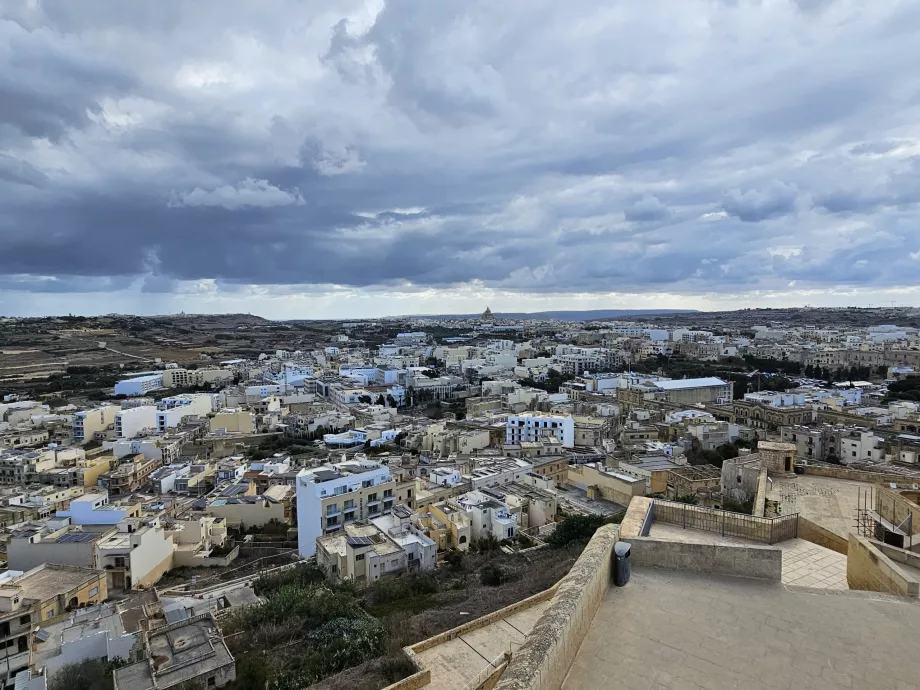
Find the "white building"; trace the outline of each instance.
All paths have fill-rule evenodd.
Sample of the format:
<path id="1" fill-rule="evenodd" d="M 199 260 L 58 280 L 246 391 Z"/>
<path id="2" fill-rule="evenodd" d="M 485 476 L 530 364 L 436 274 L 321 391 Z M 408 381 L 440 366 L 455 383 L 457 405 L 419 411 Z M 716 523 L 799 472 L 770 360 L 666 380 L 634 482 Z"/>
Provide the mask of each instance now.
<path id="1" fill-rule="evenodd" d="M 127 518 L 131 509 L 127 507 L 110 505 L 108 495 L 104 493 L 86 494 L 79 498 L 72 500 L 68 509 L 63 511 L 57 511 L 56 518 L 69 518 L 72 525 L 116 525 Z"/>
<path id="2" fill-rule="evenodd" d="M 168 428 L 178 427 L 183 418 L 189 416 L 205 417 L 215 410 L 217 396 L 208 394 L 194 394 L 189 395 L 174 396 L 162 399 L 159 403 L 156 418 L 156 427 L 158 432 L 163 433 Z"/>
<path id="3" fill-rule="evenodd" d="M 407 567 L 411 570 L 431 571 L 435 569 L 437 561 L 437 547 L 436 543 L 416 528 L 411 522 L 413 511 L 405 506 L 397 504 L 391 514 L 372 519 L 371 523 L 401 547 L 407 557 Z"/>
<path id="4" fill-rule="evenodd" d="M 123 409 L 115 415 L 115 435 L 117 439 L 130 439 L 136 437 L 141 431 L 146 429 L 153 430 L 157 428 L 157 415 L 158 409 L 154 406 L 141 406 L 128 409 Z"/>
<path id="5" fill-rule="evenodd" d="M 772 407 L 780 407 L 801 406 L 805 404 L 805 395 L 800 393 L 768 392 L 745 393 L 744 401 L 762 404 Z"/>
<path id="6" fill-rule="evenodd" d="M 308 558 L 316 554 L 316 537 L 339 531 L 349 519 L 356 520 L 368 519 L 391 509 L 394 502 L 393 490 L 396 483 L 391 476 L 389 468 L 374 462 L 354 460 L 315 468 L 302 469 L 297 475 L 296 486 L 298 524 L 298 544 L 301 557 Z"/>
<path id="7" fill-rule="evenodd" d="M 563 415 L 526 412 L 508 416 L 506 423 L 506 444 L 518 444 L 522 442 L 535 442 L 547 437 L 552 436 L 558 439 L 564 448 L 573 448 L 575 444 L 574 419 L 571 415 Z"/>
<path id="8" fill-rule="evenodd" d="M 141 396 L 148 392 L 164 388 L 163 379 L 163 374 L 150 374 L 136 377 L 117 382 L 114 387 L 114 395 Z"/>
<path id="9" fill-rule="evenodd" d="M 508 506 L 498 498 L 498 494 L 492 494 L 487 490 L 481 491 L 475 490 L 448 501 L 454 503 L 467 514 L 471 521 L 472 528 L 471 533 L 473 539 L 479 539 L 491 535 L 500 541 L 513 538 L 517 530 L 517 515 L 511 513 Z"/>
<path id="10" fill-rule="evenodd" d="M 533 471 L 533 464 L 519 458 L 503 458 L 495 461 L 484 461 L 465 478 L 469 480 L 473 489 L 483 489 L 493 487 L 498 487 L 515 482 L 522 482 L 527 474 Z"/>

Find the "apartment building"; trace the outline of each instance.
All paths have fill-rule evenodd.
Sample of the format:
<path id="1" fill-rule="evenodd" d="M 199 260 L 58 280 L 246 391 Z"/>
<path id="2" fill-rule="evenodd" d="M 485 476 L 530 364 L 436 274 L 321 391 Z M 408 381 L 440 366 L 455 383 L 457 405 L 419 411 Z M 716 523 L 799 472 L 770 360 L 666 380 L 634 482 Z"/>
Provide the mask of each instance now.
<path id="1" fill-rule="evenodd" d="M 75 413 L 72 425 L 72 434 L 75 443 L 81 444 L 94 439 L 95 434 L 103 432 L 114 424 L 116 414 L 122 410 L 118 405 L 106 405 L 100 407 Z"/>
<path id="2" fill-rule="evenodd" d="M 249 482 L 227 486 L 215 498 L 210 498 L 203 509 L 208 515 L 223 518 L 228 526 L 240 529 L 263 526 L 273 520 L 283 524 L 290 524 L 293 517 L 293 507 L 295 491 L 294 487 L 280 485 L 271 487 L 260 493 L 256 491 L 255 484 Z"/>
<path id="3" fill-rule="evenodd" d="M 618 504 L 622 506 L 628 506 L 633 496 L 643 496 L 646 492 L 646 480 L 625 473 L 607 469 L 599 464 L 584 464 L 582 465 L 570 465 L 568 469 L 568 483 L 586 492 L 587 499 L 601 498 Z"/>
<path id="4" fill-rule="evenodd" d="M 116 383 L 114 387 L 114 395 L 138 396 L 142 396 L 149 392 L 164 388 L 164 374 L 157 373 L 139 376 L 123 380 Z"/>
<path id="5" fill-rule="evenodd" d="M 221 431 L 227 433 L 235 433 L 252 434 L 255 430 L 255 418 L 253 412 L 237 409 L 225 409 L 214 415 L 209 421 L 209 429 L 212 434 Z"/>
<path id="6" fill-rule="evenodd" d="M 601 446 L 605 440 L 611 438 L 613 427 L 613 421 L 611 417 L 582 416 L 574 416 L 574 446 L 587 447 Z"/>
<path id="7" fill-rule="evenodd" d="M 147 482 L 150 474 L 161 465 L 159 460 L 138 455 L 130 459 L 124 460 L 115 468 L 101 475 L 97 481 L 97 485 L 108 491 L 109 495 L 119 495 L 128 494 L 136 491 Z"/>
<path id="8" fill-rule="evenodd" d="M 526 474 L 533 471 L 533 464 L 519 458 L 499 458 L 497 459 L 476 459 L 476 467 L 472 469 L 468 475 L 464 475 L 464 480 L 469 482 L 472 489 L 484 489 L 492 487 L 499 487 L 517 481 L 522 481 Z"/>
<path id="9" fill-rule="evenodd" d="M 157 408 L 153 406 L 139 406 L 128 409 L 123 409 L 116 413 L 114 422 L 115 426 L 115 438 L 121 440 L 134 438 L 144 431 L 151 431 L 157 428 Z"/>
<path id="10" fill-rule="evenodd" d="M 482 489 L 469 492 L 447 501 L 466 513 L 470 520 L 471 526 L 471 537 L 476 540 L 490 536 L 500 541 L 514 538 L 517 532 L 518 518 L 503 500 L 505 494 L 489 489 Z"/>
<path id="11" fill-rule="evenodd" d="M 108 532 L 94 544 L 98 567 L 105 570 L 110 590 L 128 590 L 151 587 L 167 572 L 173 567 L 174 553 L 174 543 L 172 537 L 161 527 L 154 523 L 150 524 L 140 519 L 129 519 L 118 524 L 115 529 Z"/>
<path id="12" fill-rule="evenodd" d="M 411 523 L 412 511 L 404 506 L 395 506 L 393 514 L 374 519 L 371 525 L 346 525 L 342 534 L 331 535 L 317 538 L 316 563 L 336 579 L 350 579 L 364 583 L 374 582 L 384 575 L 407 571 L 413 572 L 434 570 L 437 560 L 437 544 Z"/>
<path id="13" fill-rule="evenodd" d="M 46 443 L 50 437 L 48 430 L 44 429 L 34 429 L 30 427 L 23 429 L 17 429 L 6 431 L 0 433 L 0 449 L 5 449 L 26 448 Z"/>
<path id="14" fill-rule="evenodd" d="M 440 502 L 436 502 L 419 509 L 415 518 L 421 530 L 436 543 L 441 551 L 452 549 L 464 551 L 469 549 L 472 536 L 472 523 L 466 512 L 456 505 L 446 500 Z"/>
<path id="15" fill-rule="evenodd" d="M 553 436 L 559 439 L 565 448 L 573 448 L 575 444 L 575 420 L 571 415 L 545 414 L 528 412 L 508 416 L 505 424 L 506 432 L 505 444 L 518 444 L 522 442 L 535 442 L 548 436 Z"/>
<path id="16" fill-rule="evenodd" d="M 221 369 L 204 369 L 190 370 L 178 368 L 164 371 L 162 377 L 164 388 L 188 388 L 205 385 L 219 385 L 229 383 L 233 381 L 234 376 L 232 371 Z"/>
<path id="17" fill-rule="evenodd" d="M 367 520 L 390 512 L 396 503 L 409 503 L 413 501 L 414 481 L 399 482 L 393 477 L 389 468 L 373 461 L 357 459 L 339 463 L 301 470 L 297 476 L 296 488 L 299 553 L 304 559 L 315 555 L 317 537 L 341 531 L 344 525 L 359 520 Z"/>
<path id="18" fill-rule="evenodd" d="M 219 628 L 212 615 L 208 612 L 156 628 L 144 636 L 143 650 L 147 658 L 142 661 L 118 668 L 114 673 L 113 690 L 159 690 L 187 688 L 220 688 L 236 680 L 235 662 L 224 641 Z"/>
<path id="19" fill-rule="evenodd" d="M 52 622 L 77 608 L 97 603 L 108 597 L 105 573 L 92 569 L 53 564 L 42 564 L 27 571 L 8 570 L 0 574 L 0 684 L 5 688 L 28 687 L 28 670 L 37 632 L 43 623 Z M 16 676 L 24 672 L 24 684 Z"/>
<path id="20" fill-rule="evenodd" d="M 184 418 L 192 416 L 205 417 L 214 411 L 218 396 L 207 394 L 176 395 L 159 400 L 156 422 L 157 431 L 162 434 L 169 428 L 173 428 L 179 426 Z"/>

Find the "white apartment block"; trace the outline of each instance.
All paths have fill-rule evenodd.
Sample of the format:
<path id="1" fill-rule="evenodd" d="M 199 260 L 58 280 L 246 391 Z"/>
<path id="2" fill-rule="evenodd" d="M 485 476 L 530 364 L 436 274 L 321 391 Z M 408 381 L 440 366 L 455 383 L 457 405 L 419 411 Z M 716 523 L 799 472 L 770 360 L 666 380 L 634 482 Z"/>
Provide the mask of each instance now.
<path id="1" fill-rule="evenodd" d="M 575 443 L 574 418 L 570 415 L 545 414 L 528 412 L 508 416 L 506 423 L 506 444 L 518 444 L 522 442 L 535 442 L 547 437 L 552 436 L 558 439 L 564 448 L 573 448 Z"/>
<path id="2" fill-rule="evenodd" d="M 163 433 L 169 428 L 177 427 L 184 417 L 191 416 L 205 417 L 214 410 L 217 397 L 207 394 L 197 394 L 195 395 L 174 396 L 167 398 L 163 398 L 159 403 L 156 418 L 156 428 L 159 433 Z"/>
<path id="3" fill-rule="evenodd" d="M 119 411 L 115 416 L 115 435 L 118 440 L 135 438 L 142 430 L 153 430 L 157 428 L 157 408 L 153 406 L 142 406 Z"/>
<path id="4" fill-rule="evenodd" d="M 163 374 L 151 374 L 136 377 L 117 382 L 114 387 L 114 395 L 141 396 L 148 392 L 164 388 L 163 378 Z"/>
<path id="5" fill-rule="evenodd" d="M 369 461 L 353 460 L 315 468 L 302 469 L 297 476 L 296 489 L 298 524 L 298 544 L 301 557 L 308 558 L 316 555 L 316 537 L 338 533 L 344 525 L 354 521 L 367 520 L 390 512 L 400 497 L 397 491 L 398 483 L 393 478 L 388 467 Z M 407 497 L 411 500 L 411 489 L 407 489 L 410 493 Z"/>

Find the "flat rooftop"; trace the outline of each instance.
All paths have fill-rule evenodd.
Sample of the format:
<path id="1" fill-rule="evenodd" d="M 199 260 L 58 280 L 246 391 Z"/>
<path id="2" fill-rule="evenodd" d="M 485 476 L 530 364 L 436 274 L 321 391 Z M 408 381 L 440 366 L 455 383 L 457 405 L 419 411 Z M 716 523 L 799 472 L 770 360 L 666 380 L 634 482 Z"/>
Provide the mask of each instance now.
<path id="1" fill-rule="evenodd" d="M 627 586 L 608 590 L 562 686 L 563 690 L 593 690 L 597 688 L 752 688 L 902 688 L 917 687 L 916 639 L 906 632 L 920 627 L 920 608 L 915 601 L 866 592 L 823 592 L 757 580 L 641 567 L 634 570 Z"/>
<path id="2" fill-rule="evenodd" d="M 73 566 L 65 566 L 53 564 L 47 564 L 32 571 L 27 572 L 14 583 L 21 587 L 24 598 L 39 601 L 44 601 L 58 595 L 67 593 L 99 575 L 101 571 Z"/>
<path id="3" fill-rule="evenodd" d="M 809 520 L 845 538 L 856 529 L 856 519 L 860 490 L 865 492 L 874 485 L 868 483 L 804 474 L 791 477 L 776 476 L 772 478 L 772 483 L 768 483 L 767 499 L 779 503 L 783 514 L 797 513 Z"/>

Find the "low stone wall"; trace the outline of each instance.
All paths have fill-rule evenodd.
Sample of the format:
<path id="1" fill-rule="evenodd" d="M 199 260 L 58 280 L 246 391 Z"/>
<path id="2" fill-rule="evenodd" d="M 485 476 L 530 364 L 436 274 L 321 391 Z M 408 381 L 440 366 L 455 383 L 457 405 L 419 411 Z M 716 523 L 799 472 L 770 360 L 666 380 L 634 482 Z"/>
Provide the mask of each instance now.
<path id="1" fill-rule="evenodd" d="M 920 594 L 920 581 L 911 574 L 906 572 L 867 539 L 850 533 L 847 563 L 847 580 L 851 589 L 879 592 L 917 598 Z"/>
<path id="2" fill-rule="evenodd" d="M 920 569 L 920 553 L 915 552 L 885 544 L 870 538 L 869 542 L 888 557 L 897 562 Z"/>
<path id="3" fill-rule="evenodd" d="M 808 541 L 820 546 L 827 548 L 844 555 L 848 555 L 848 543 L 847 539 L 799 515 L 798 518 L 798 538 Z"/>
<path id="4" fill-rule="evenodd" d="M 654 500 L 653 514 L 654 522 L 680 525 L 687 529 L 694 529 L 718 533 L 724 536 L 734 536 L 769 544 L 787 540 L 796 537 L 796 515 L 788 515 L 775 518 L 766 518 L 668 501 Z"/>
<path id="5" fill-rule="evenodd" d="M 644 536 L 644 532 L 647 518 L 653 502 L 652 499 L 645 497 L 635 497 L 630 502 L 628 506 L 627 511 L 620 525 L 620 534 L 621 538 Z"/>
<path id="6" fill-rule="evenodd" d="M 518 612 L 529 608 L 542 601 L 552 598 L 560 583 L 555 586 L 511 605 L 439 634 L 416 643 L 404 649 L 416 653 L 424 651 L 477 629 L 484 627 Z"/>
<path id="7" fill-rule="evenodd" d="M 731 546 L 681 542 L 643 537 L 623 538 L 632 545 L 631 556 L 632 565 L 656 567 L 776 581 L 780 581 L 782 577 L 782 553 L 780 549 L 764 546 Z"/>
<path id="8" fill-rule="evenodd" d="M 612 552 L 619 535 L 619 525 L 605 525 L 596 532 L 570 571 L 560 582 L 550 603 L 519 650 L 514 655 L 496 686 L 496 690 L 559 690 L 592 621 L 610 586 Z"/>
<path id="9" fill-rule="evenodd" d="M 418 690 L 430 684 L 430 669 L 423 669 L 395 683 L 385 687 L 383 690 Z M 416 663 L 414 659 L 411 660 Z"/>
<path id="10" fill-rule="evenodd" d="M 871 483 L 903 483 L 911 479 L 903 475 L 869 472 L 849 469 L 844 466 L 838 467 L 833 467 L 810 465 L 805 465 L 805 475 L 811 475 Z"/>

